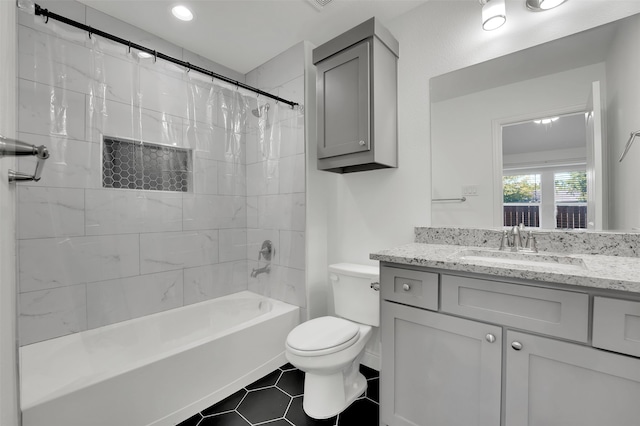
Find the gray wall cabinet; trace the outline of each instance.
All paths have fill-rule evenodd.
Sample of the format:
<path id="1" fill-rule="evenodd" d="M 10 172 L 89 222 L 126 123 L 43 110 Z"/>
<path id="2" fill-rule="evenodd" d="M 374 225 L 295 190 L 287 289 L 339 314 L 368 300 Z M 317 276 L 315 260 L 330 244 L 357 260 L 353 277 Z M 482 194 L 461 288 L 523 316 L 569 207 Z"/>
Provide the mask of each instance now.
<path id="1" fill-rule="evenodd" d="M 313 52 L 313 61 L 316 66 L 318 169 L 343 173 L 393 167 L 397 167 L 397 72 L 398 42 L 374 17 L 362 24 L 318 47 Z"/>
<path id="2" fill-rule="evenodd" d="M 638 356 L 640 315 L 640 296 L 629 293 L 564 285 L 555 285 L 523 280 L 511 281 L 485 275 L 461 273 L 382 262 L 381 267 L 381 352 L 380 415 L 381 425 L 396 426 L 554 426 L 640 426 L 640 360 Z"/>

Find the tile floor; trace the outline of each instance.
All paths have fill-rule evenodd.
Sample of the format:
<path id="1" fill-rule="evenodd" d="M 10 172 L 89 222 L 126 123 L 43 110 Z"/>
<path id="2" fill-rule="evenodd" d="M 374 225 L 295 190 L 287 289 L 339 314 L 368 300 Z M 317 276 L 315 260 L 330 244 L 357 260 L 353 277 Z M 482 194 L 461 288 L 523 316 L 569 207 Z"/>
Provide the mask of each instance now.
<path id="1" fill-rule="evenodd" d="M 312 419 L 305 414 L 302 408 L 304 374 L 290 364 L 286 364 L 269 374 L 225 399 L 182 422 L 177 426 L 325 426 L 377 426 L 379 422 L 379 372 L 361 365 L 361 371 L 367 379 L 368 387 L 366 392 L 342 413 L 335 417 L 324 420 Z"/>

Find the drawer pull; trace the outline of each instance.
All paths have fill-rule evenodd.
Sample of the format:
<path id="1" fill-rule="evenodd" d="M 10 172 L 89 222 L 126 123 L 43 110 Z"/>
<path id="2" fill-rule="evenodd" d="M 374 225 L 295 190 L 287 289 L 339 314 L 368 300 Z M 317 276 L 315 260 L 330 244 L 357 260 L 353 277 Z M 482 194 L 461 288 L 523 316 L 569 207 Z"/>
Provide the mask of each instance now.
<path id="1" fill-rule="evenodd" d="M 495 335 L 488 333 L 485 337 L 488 343 L 493 343 L 497 340 L 496 339 Z"/>
<path id="2" fill-rule="evenodd" d="M 404 283 L 402 287 L 404 291 L 410 291 L 411 287 L 411 285 L 407 283 Z"/>
<path id="3" fill-rule="evenodd" d="M 523 348 L 523 344 L 517 341 L 513 341 L 511 345 L 514 350 L 519 351 Z"/>

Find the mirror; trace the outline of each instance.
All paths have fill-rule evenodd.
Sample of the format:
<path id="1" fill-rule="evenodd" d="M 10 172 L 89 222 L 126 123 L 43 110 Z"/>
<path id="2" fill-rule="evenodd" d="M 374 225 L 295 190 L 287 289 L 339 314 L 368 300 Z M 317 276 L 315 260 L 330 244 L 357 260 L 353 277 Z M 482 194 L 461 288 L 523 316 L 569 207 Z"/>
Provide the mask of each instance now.
<path id="1" fill-rule="evenodd" d="M 504 185 L 504 176 L 542 175 L 542 171 L 551 172 L 538 189 L 538 193 L 522 203 L 539 204 L 538 211 L 542 217 L 540 226 L 544 228 L 573 227 L 597 230 L 607 229 L 630 230 L 640 228 L 640 147 L 633 146 L 622 163 L 617 161 L 631 133 L 640 129 L 640 14 L 469 67 L 432 78 L 430 82 L 431 114 L 432 224 L 438 226 L 494 227 L 505 225 L 505 191 L 513 191 L 513 183 Z M 556 214 L 569 208 L 573 212 L 587 212 L 587 217 L 573 222 L 558 219 Z M 575 196 L 569 201 L 558 194 L 557 185 L 572 186 Z M 555 135 L 572 118 L 576 135 Z M 581 173 L 579 183 L 566 181 L 572 172 Z M 514 138 L 533 149 L 515 148 Z M 578 195 L 576 187 L 586 184 L 585 194 Z M 575 137 L 583 138 L 580 146 L 567 139 Z M 564 119 L 545 123 L 556 116 Z M 506 197 L 507 204 L 514 203 L 513 198 Z M 543 147 L 554 139 L 555 145 Z"/>

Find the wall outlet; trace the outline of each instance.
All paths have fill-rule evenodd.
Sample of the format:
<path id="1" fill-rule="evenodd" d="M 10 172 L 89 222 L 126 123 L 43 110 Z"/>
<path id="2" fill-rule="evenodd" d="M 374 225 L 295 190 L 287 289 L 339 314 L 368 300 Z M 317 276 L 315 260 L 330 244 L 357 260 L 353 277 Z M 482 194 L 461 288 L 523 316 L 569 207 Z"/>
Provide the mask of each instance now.
<path id="1" fill-rule="evenodd" d="M 462 196 L 478 196 L 478 185 L 463 185 L 462 188 Z"/>

